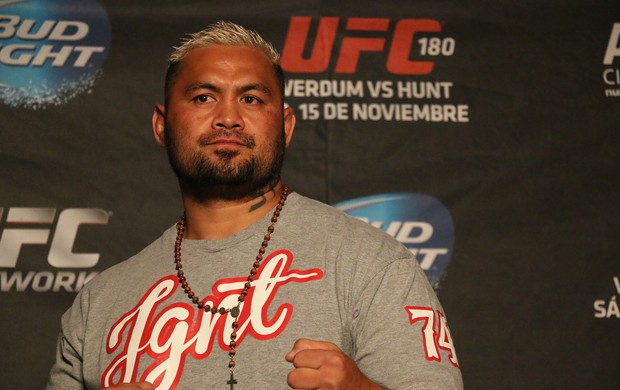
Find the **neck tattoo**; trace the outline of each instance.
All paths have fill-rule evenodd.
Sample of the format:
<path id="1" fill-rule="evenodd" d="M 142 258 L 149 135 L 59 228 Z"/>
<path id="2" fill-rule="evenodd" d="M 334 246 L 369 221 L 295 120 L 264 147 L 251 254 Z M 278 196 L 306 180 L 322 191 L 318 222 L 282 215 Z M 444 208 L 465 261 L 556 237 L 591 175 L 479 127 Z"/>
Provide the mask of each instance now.
<path id="1" fill-rule="evenodd" d="M 264 236 L 251 270 L 243 289 L 239 295 L 237 305 L 231 308 L 219 307 L 219 308 L 206 305 L 192 290 L 182 269 L 181 258 L 181 245 L 185 229 L 186 217 L 184 214 L 176 225 L 177 233 L 175 244 L 175 261 L 178 280 L 188 297 L 197 308 L 213 315 L 218 314 L 223 315 L 227 313 L 234 318 L 229 345 L 229 359 L 230 380 L 227 382 L 232 390 L 237 381 L 234 377 L 235 360 L 236 350 L 236 343 L 238 323 L 237 319 L 240 313 L 240 308 L 246 297 L 261 264 L 272 234 L 275 230 L 275 225 L 286 201 L 289 191 L 288 187 L 285 185 L 280 199 L 271 218 L 271 223 L 268 227 L 267 232 Z"/>

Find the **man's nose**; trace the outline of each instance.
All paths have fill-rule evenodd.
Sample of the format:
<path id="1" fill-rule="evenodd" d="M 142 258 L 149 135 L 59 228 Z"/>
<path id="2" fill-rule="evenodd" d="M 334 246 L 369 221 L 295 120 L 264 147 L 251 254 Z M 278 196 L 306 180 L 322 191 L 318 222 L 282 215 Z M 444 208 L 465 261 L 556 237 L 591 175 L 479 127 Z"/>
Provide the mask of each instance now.
<path id="1" fill-rule="evenodd" d="M 212 125 L 214 129 L 232 129 L 241 130 L 245 127 L 238 103 L 226 100 L 222 100 L 217 103 L 216 110 Z"/>

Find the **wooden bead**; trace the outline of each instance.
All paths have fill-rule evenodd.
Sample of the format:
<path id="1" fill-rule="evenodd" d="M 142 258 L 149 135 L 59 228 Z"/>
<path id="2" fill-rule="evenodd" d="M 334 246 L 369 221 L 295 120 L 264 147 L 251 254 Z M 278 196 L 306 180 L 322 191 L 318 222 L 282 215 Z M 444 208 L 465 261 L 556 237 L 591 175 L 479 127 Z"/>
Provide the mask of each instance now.
<path id="1" fill-rule="evenodd" d="M 219 308 L 210 306 L 199 299 L 190 287 L 182 269 L 181 250 L 181 246 L 185 230 L 186 216 L 184 214 L 176 225 L 177 233 L 174 249 L 174 260 L 178 280 L 188 297 L 197 308 L 203 310 L 207 313 L 225 315 L 228 311 L 231 317 L 235 319 L 232 324 L 232 331 L 230 336 L 229 351 L 230 360 L 229 367 L 231 370 L 231 382 L 232 380 L 232 370 L 235 366 L 236 344 L 237 333 L 236 330 L 239 325 L 236 319 L 240 313 L 239 305 L 235 306 L 228 310 L 223 307 Z M 266 230 L 269 232 L 265 234 L 252 268 L 243 289 L 239 294 L 238 301 L 240 303 L 244 302 L 258 269 L 260 268 L 261 262 L 271 239 L 271 235 L 275 230 L 275 225 L 286 202 L 287 197 L 289 193 L 289 188 L 285 185 L 277 205 L 271 218 L 271 223 Z"/>

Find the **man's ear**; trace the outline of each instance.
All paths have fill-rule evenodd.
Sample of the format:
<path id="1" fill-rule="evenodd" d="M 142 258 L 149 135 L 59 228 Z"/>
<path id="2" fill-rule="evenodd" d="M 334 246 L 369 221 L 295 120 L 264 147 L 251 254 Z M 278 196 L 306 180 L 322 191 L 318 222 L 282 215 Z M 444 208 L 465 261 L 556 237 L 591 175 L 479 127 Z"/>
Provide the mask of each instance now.
<path id="1" fill-rule="evenodd" d="M 165 135 L 165 107 L 161 104 L 157 104 L 154 108 L 152 119 L 152 128 L 156 142 L 161 146 L 164 147 L 166 146 Z"/>
<path id="2" fill-rule="evenodd" d="M 287 148 L 291 141 L 296 121 L 293 108 L 287 105 L 284 109 L 284 127 L 286 143 Z"/>

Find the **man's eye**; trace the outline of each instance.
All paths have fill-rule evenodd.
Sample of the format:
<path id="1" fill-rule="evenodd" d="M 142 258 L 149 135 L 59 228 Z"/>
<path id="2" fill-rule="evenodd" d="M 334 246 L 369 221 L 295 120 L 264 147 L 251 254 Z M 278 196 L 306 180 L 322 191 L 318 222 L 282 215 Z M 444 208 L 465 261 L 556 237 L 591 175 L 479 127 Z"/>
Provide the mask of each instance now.
<path id="1" fill-rule="evenodd" d="M 259 103 L 259 101 L 256 97 L 250 96 L 244 96 L 242 99 L 242 101 L 246 104 L 254 104 Z"/>
<path id="2" fill-rule="evenodd" d="M 195 97 L 194 96 L 194 100 L 200 103 L 205 103 L 209 101 L 210 99 L 211 98 L 207 95 L 199 95 Z"/>

